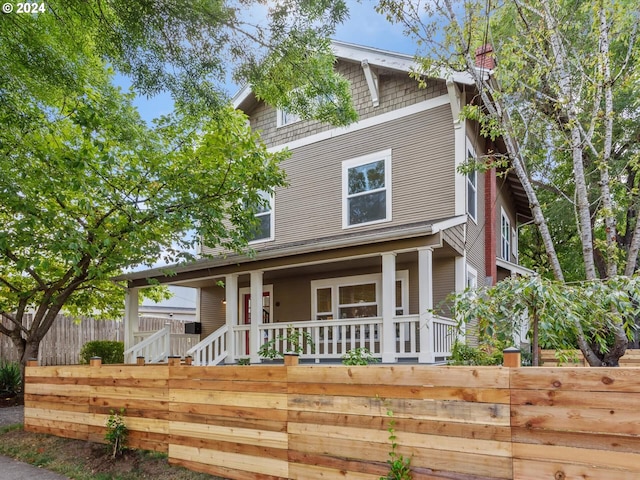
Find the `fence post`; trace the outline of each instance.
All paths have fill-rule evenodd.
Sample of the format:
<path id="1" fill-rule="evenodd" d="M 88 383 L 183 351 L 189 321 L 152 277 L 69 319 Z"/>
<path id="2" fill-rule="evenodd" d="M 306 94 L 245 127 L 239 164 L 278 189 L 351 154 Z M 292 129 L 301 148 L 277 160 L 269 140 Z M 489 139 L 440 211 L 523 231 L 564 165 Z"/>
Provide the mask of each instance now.
<path id="1" fill-rule="evenodd" d="M 29 358 L 26 364 L 26 366 L 30 367 L 35 366 L 39 366 L 38 359 L 36 358 Z"/>
<path id="2" fill-rule="evenodd" d="M 139 356 L 136 358 L 137 364 L 137 365 L 142 366 L 146 365 L 145 364 L 145 357 L 143 356 Z"/>
<path id="3" fill-rule="evenodd" d="M 193 362 L 192 356 L 186 356 L 185 359 L 185 364 L 188 365 L 192 365 L 192 360 Z"/>
<path id="4" fill-rule="evenodd" d="M 181 357 L 179 356 L 169 356 L 168 363 L 169 366 L 180 366 L 181 364 Z"/>
<path id="5" fill-rule="evenodd" d="M 284 356 L 284 365 L 287 366 L 295 366 L 299 364 L 299 354 L 295 353 L 285 353 Z"/>
<path id="6" fill-rule="evenodd" d="M 90 366 L 93 367 L 99 367 L 102 365 L 102 361 L 101 357 L 91 357 L 90 360 Z"/>
<path id="7" fill-rule="evenodd" d="M 516 347 L 510 347 L 503 350 L 503 366 L 511 368 L 519 368 L 521 365 L 521 354 L 520 350 Z"/>

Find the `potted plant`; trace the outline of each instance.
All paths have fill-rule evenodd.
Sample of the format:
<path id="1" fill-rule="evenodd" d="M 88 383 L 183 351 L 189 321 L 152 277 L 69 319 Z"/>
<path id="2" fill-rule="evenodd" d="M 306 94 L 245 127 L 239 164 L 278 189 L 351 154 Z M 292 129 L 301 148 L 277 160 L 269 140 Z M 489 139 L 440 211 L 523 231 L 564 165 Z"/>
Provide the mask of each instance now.
<path id="1" fill-rule="evenodd" d="M 286 335 L 281 334 L 266 342 L 259 348 L 258 353 L 260 357 L 273 360 L 285 357 L 285 365 L 297 364 L 297 359 L 300 353 L 302 353 L 307 345 L 311 346 L 311 351 L 315 352 L 315 345 L 309 332 L 299 330 L 289 326 L 286 331 Z M 295 361 L 291 360 L 295 357 Z"/>

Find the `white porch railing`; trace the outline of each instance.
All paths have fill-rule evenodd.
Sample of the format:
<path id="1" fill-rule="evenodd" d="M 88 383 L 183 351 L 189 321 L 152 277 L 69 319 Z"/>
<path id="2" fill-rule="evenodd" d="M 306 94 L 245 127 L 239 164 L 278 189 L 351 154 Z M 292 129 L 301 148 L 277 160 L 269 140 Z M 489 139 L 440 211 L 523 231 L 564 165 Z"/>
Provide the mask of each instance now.
<path id="1" fill-rule="evenodd" d="M 274 339 L 285 338 L 293 333 L 307 336 L 313 340 L 313 345 L 303 342 L 300 357 L 304 359 L 323 360 L 338 360 L 348 351 L 357 348 L 367 348 L 375 358 L 382 358 L 382 345 L 381 338 L 383 321 L 381 317 L 369 318 L 261 324 L 258 328 L 261 345 Z M 165 361 L 169 355 L 191 355 L 195 365 L 217 365 L 229 357 L 228 336 L 233 344 L 233 361 L 250 356 L 249 339 L 250 325 L 234 325 L 230 333 L 226 324 L 198 343 L 187 349 L 182 349 L 177 353 L 163 344 L 169 337 L 164 333 L 169 327 L 148 336 L 125 353 L 131 353 L 131 360 L 144 355 L 146 362 Z M 419 315 L 414 315 L 394 317 L 395 331 L 395 358 L 418 358 L 420 351 Z M 445 358 L 450 356 L 453 343 L 456 337 L 455 321 L 434 315 L 430 335 L 433 335 L 434 358 Z M 287 345 L 286 340 L 277 340 L 276 348 L 281 351 L 291 350 L 291 345 Z M 198 339 L 198 335 L 182 335 L 182 337 L 194 337 Z"/>
<path id="2" fill-rule="evenodd" d="M 438 358 L 439 357 L 446 358 L 451 356 L 451 350 L 458 335 L 456 328 L 456 322 L 453 320 L 448 318 L 437 316 L 433 316 L 434 357 Z"/>
<path id="3" fill-rule="evenodd" d="M 172 327 L 166 325 L 163 329 L 156 332 L 135 332 L 133 335 L 133 346 L 125 352 L 125 361 L 129 363 L 135 363 L 137 357 L 145 357 L 145 363 L 165 362 L 170 355 L 177 355 L 181 357 L 186 356 L 186 352 L 200 341 L 200 335 L 185 333 L 169 333 L 168 339 L 169 343 L 168 349 L 165 343 L 167 339 L 164 332 Z M 160 358 L 160 351 L 164 356 Z M 149 341 L 152 336 L 154 339 Z M 161 358 L 158 360 L 154 359 Z"/>
<path id="4" fill-rule="evenodd" d="M 170 354 L 170 326 L 166 325 L 164 328 L 150 335 L 146 338 L 124 352 L 125 362 L 132 363 L 139 357 L 144 357 L 146 363 L 155 363 L 167 361 Z"/>
<path id="5" fill-rule="evenodd" d="M 227 357 L 228 351 L 226 346 L 226 342 L 228 327 L 225 325 L 214 332 L 185 352 L 193 358 L 193 364 L 201 366 L 210 366 L 219 364 Z"/>

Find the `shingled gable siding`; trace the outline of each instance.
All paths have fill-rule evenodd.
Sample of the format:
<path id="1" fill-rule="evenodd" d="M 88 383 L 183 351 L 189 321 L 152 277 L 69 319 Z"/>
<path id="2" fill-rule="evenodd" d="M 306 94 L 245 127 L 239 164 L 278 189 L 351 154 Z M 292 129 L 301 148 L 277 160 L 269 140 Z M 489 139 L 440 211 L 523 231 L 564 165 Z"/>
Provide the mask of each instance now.
<path id="1" fill-rule="evenodd" d="M 416 81 L 411 79 L 406 73 L 379 74 L 379 83 L 380 103 L 379 107 L 373 107 L 369 90 L 361 66 L 353 63 L 343 62 L 337 64 L 337 70 L 350 81 L 353 101 L 360 121 L 401 108 L 418 103 L 425 100 L 447 94 L 445 81 L 436 80 L 430 81 L 425 89 L 420 89 Z M 299 121 L 283 127 L 278 128 L 276 119 L 277 113 L 276 109 L 260 102 L 253 110 L 246 112 L 250 117 L 252 128 L 261 132 L 262 139 L 269 147 L 283 144 L 309 135 L 333 129 L 333 126 L 315 121 Z"/>

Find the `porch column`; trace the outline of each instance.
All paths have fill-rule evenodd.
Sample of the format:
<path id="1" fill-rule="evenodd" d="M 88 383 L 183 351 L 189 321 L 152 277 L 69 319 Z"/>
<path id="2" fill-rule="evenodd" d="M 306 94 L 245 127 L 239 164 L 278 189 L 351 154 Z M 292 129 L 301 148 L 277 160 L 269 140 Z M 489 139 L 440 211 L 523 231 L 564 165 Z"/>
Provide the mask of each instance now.
<path id="1" fill-rule="evenodd" d="M 250 307 L 251 317 L 249 338 L 250 346 L 249 344 L 250 359 L 251 363 L 260 363 L 261 360 L 258 354 L 258 350 L 261 344 L 259 326 L 262 322 L 263 282 L 263 271 L 252 271 L 250 275 Z"/>
<path id="2" fill-rule="evenodd" d="M 393 319 L 395 315 L 395 311 L 396 301 L 395 296 L 396 290 L 395 286 L 396 282 L 396 253 L 382 253 L 382 315 L 383 319 L 381 348 L 382 352 L 382 362 L 387 363 L 397 362 L 395 329 Z"/>
<path id="3" fill-rule="evenodd" d="M 466 256 L 455 256 L 455 294 L 460 293 L 464 291 L 467 286 L 467 279 Z M 460 330 L 458 333 L 458 340 L 463 341 L 465 340 L 466 330 L 466 324 L 462 321 Z"/>
<path id="4" fill-rule="evenodd" d="M 226 340 L 227 356 L 225 362 L 228 363 L 235 363 L 236 359 L 236 347 L 237 347 L 233 329 L 238 323 L 238 274 L 230 274 L 225 277 L 225 299 L 226 303 L 225 314 L 226 325 L 228 329 Z"/>
<path id="5" fill-rule="evenodd" d="M 125 295 L 124 328 L 124 349 L 126 350 L 130 348 L 134 345 L 134 333 L 139 330 L 139 318 L 138 314 L 139 292 L 139 288 L 127 288 Z"/>
<path id="6" fill-rule="evenodd" d="M 435 362 L 434 347 L 433 316 L 432 312 L 433 304 L 433 273 L 432 256 L 433 252 L 431 247 L 427 247 L 418 249 L 418 269 L 419 309 L 420 350 L 418 359 L 419 363 L 431 363 Z"/>

